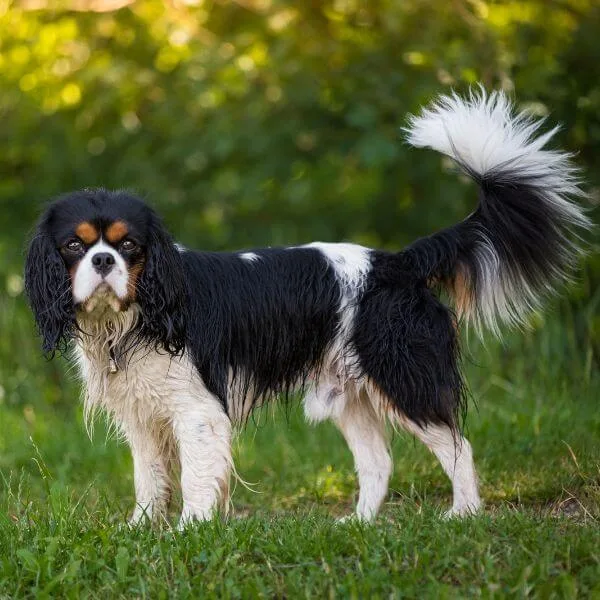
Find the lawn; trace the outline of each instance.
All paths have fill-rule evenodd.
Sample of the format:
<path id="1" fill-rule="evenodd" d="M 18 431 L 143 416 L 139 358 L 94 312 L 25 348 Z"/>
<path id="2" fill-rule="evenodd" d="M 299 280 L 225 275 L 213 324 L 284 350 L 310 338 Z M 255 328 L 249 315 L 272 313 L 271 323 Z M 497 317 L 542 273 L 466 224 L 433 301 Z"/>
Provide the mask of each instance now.
<path id="1" fill-rule="evenodd" d="M 78 402 L 78 387 L 63 364 L 55 370 L 60 399 L 40 387 L 48 368 L 35 353 L 28 358 L 28 369 L 0 405 L 0 597 L 258 597 L 515 597 L 566 598 L 600 596 L 600 410 L 600 380 L 590 352 L 572 339 L 569 325 L 554 317 L 529 333 L 509 335 L 504 346 L 492 342 L 485 348 L 472 338 L 464 355 L 473 400 L 466 426 L 480 474 L 485 511 L 473 519 L 444 521 L 439 516 L 451 503 L 450 484 L 429 452 L 409 435 L 394 433 L 392 441 L 395 465 L 389 497 L 375 526 L 336 522 L 336 518 L 350 511 L 357 492 L 351 457 L 339 433 L 330 425 L 306 426 L 298 404 L 259 413 L 235 441 L 237 471 L 249 486 L 236 483 L 230 518 L 196 525 L 180 534 L 167 525 L 129 530 L 124 522 L 134 502 L 131 463 L 126 446 L 109 437 L 100 421 L 91 440 L 86 435 Z M 32 353 L 33 345 L 15 351 Z"/>

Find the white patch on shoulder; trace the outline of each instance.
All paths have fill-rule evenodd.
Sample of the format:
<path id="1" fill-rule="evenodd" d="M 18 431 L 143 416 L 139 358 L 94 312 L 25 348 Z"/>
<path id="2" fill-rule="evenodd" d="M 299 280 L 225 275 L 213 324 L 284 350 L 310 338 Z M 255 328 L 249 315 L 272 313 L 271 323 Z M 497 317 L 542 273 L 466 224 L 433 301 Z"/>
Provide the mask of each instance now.
<path id="1" fill-rule="evenodd" d="M 176 243 L 174 245 L 178 252 L 181 253 L 185 252 L 187 249 L 182 244 Z"/>
<path id="2" fill-rule="evenodd" d="M 370 249 L 356 244 L 346 243 L 335 243 L 313 242 L 302 247 L 307 248 L 315 248 L 322 252 L 324 256 L 328 259 L 334 268 L 343 286 L 345 295 L 354 297 L 361 288 L 371 268 Z"/>
<path id="3" fill-rule="evenodd" d="M 316 249 L 322 253 L 334 269 L 340 285 L 340 302 L 339 306 L 340 324 L 337 334 L 328 351 L 328 355 L 323 369 L 314 383 L 305 401 L 305 413 L 308 419 L 314 422 L 333 417 L 340 414 L 346 403 L 344 392 L 349 381 L 361 376 L 356 371 L 356 358 L 352 356 L 349 343 L 352 334 L 357 303 L 371 268 L 371 249 L 362 246 L 348 243 L 329 243 L 315 242 L 302 247 Z"/>
<path id="4" fill-rule="evenodd" d="M 252 262 L 257 261 L 261 258 L 256 253 L 252 252 L 244 252 L 239 254 L 240 258 L 247 261 Z"/>

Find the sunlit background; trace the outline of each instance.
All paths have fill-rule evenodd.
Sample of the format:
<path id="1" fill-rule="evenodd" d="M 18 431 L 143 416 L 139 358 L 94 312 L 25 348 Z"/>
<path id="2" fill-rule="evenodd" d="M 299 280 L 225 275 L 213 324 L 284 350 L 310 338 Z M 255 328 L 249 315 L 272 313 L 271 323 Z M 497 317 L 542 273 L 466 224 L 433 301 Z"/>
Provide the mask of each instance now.
<path id="1" fill-rule="evenodd" d="M 475 190 L 436 154 L 407 148 L 400 133 L 406 116 L 440 92 L 463 91 L 476 82 L 513 93 L 520 107 L 564 125 L 555 142 L 576 153 L 591 194 L 590 209 L 597 205 L 600 180 L 600 8 L 594 0 L 526 0 L 499 2 L 476 0 L 311 0 L 291 2 L 276 0 L 198 0 L 172 1 L 78 0 L 59 2 L 0 0 L 0 374 L 0 465 L 5 473 L 22 468 L 35 472 L 30 435 L 50 463 L 49 470 L 71 478 L 78 451 L 63 456 L 48 443 L 56 423 L 67 423 L 84 438 L 83 429 L 76 423 L 78 390 L 64 360 L 43 360 L 23 293 L 22 267 L 25 242 L 46 200 L 62 192 L 89 186 L 134 189 L 159 209 L 174 236 L 188 247 L 219 249 L 325 241 L 350 241 L 397 250 L 414 238 L 465 218 L 476 202 Z M 509 379 L 523 359 L 535 357 L 525 375 L 535 373 L 538 357 L 563 383 L 592 381 L 598 365 L 600 265 L 594 240 L 573 285 L 517 344 L 497 351 L 489 372 Z"/>

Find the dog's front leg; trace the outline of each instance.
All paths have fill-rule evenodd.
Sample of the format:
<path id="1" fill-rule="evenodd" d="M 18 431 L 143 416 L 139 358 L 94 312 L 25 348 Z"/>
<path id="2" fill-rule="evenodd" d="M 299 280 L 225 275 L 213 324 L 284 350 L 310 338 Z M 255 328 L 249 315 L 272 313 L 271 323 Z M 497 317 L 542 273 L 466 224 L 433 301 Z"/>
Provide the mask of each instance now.
<path id="1" fill-rule="evenodd" d="M 229 479 L 232 465 L 231 448 L 231 423 L 218 399 L 204 389 L 199 397 L 178 400 L 178 407 L 173 419 L 173 430 L 178 445 L 181 468 L 181 481 L 183 508 L 179 528 L 194 520 L 209 520 L 218 508 L 226 512 L 228 507 Z"/>
<path id="2" fill-rule="evenodd" d="M 128 423 L 124 428 L 127 439 L 130 445 L 133 459 L 136 505 L 130 520 L 130 524 L 136 525 L 147 519 L 152 520 L 157 518 L 164 514 L 169 502 L 171 489 L 169 473 L 168 457 L 164 455 L 163 448 L 153 431 L 139 423 Z"/>

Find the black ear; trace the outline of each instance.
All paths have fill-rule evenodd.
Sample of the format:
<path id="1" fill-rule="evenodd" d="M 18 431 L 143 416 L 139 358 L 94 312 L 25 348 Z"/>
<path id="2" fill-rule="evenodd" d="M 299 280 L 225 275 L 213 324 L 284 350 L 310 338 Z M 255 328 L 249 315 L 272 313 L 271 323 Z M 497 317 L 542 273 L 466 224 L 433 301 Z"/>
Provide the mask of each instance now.
<path id="1" fill-rule="evenodd" d="M 69 341 L 73 336 L 75 328 L 75 316 L 71 291 L 71 282 L 65 265 L 57 249 L 45 229 L 44 220 L 39 226 L 29 246 L 25 264 L 25 288 L 36 322 L 38 330 L 43 341 L 43 351 L 52 358 L 55 351 L 64 352 Z"/>
<path id="2" fill-rule="evenodd" d="M 138 285 L 137 299 L 142 311 L 141 337 L 154 344 L 157 349 L 161 347 L 173 356 L 179 354 L 184 350 L 186 339 L 186 313 L 188 294 L 181 256 L 172 239 L 157 216 L 152 212 L 146 254 L 145 266 Z"/>

